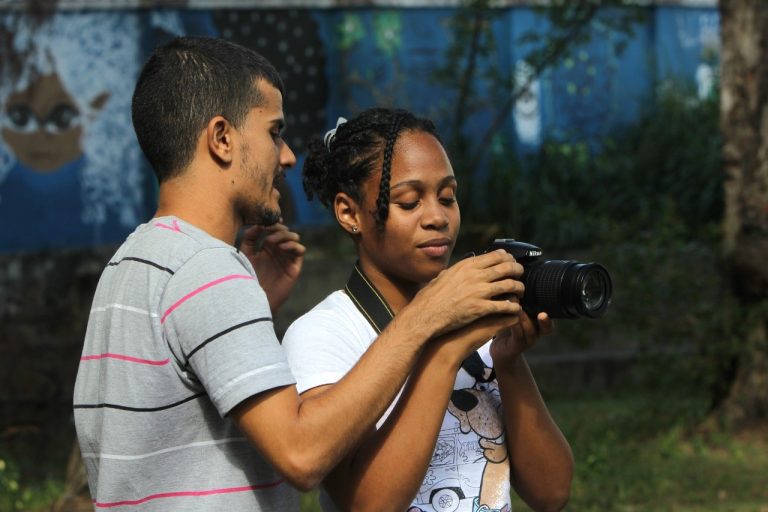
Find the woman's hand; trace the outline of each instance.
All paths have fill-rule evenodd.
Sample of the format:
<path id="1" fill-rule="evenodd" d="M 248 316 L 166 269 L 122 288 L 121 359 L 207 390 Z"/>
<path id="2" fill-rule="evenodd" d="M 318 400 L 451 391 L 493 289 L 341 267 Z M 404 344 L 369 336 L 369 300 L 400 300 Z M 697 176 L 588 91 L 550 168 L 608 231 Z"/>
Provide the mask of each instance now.
<path id="1" fill-rule="evenodd" d="M 520 321 L 515 324 L 500 331 L 495 336 L 490 348 L 490 353 L 494 363 L 494 367 L 497 373 L 510 368 L 516 361 L 519 355 L 535 345 L 540 337 L 551 334 L 554 327 L 552 319 L 546 313 L 542 312 L 537 315 L 536 321 L 532 320 L 525 312 L 521 312 L 519 316 Z"/>

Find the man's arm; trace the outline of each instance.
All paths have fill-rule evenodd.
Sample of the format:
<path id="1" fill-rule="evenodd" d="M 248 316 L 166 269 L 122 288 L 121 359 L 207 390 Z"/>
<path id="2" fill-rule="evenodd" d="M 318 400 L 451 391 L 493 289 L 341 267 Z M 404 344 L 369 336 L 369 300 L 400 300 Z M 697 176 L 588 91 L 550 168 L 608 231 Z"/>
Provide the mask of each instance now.
<path id="1" fill-rule="evenodd" d="M 509 324 L 520 311 L 519 303 L 492 299 L 502 294 L 520 293 L 521 284 L 513 278 L 521 274 L 522 268 L 505 251 L 496 251 L 465 260 L 444 271 L 416 295 L 413 301 L 402 309 L 355 366 L 331 390 L 300 402 L 294 387 L 282 388 L 261 393 L 241 404 L 232 411 L 232 417 L 267 459 L 297 488 L 306 489 L 314 487 L 370 430 L 396 396 L 426 343 L 437 336 L 460 328 L 480 318 L 490 315 L 505 315 Z"/>

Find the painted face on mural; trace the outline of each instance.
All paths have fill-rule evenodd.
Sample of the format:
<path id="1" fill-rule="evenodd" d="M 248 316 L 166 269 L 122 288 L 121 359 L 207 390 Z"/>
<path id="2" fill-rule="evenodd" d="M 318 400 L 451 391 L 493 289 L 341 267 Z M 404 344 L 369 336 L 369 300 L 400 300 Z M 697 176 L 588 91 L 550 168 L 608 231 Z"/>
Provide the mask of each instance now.
<path id="1" fill-rule="evenodd" d="M 80 157 L 82 150 L 80 143 L 83 131 L 83 116 L 73 98 L 66 90 L 56 74 L 40 76 L 26 88 L 10 95 L 5 103 L 0 120 L 0 134 L 20 162 L 30 169 L 44 173 L 52 172 L 64 165 Z M 100 108 L 106 99 L 106 94 L 94 99 L 94 107 Z"/>

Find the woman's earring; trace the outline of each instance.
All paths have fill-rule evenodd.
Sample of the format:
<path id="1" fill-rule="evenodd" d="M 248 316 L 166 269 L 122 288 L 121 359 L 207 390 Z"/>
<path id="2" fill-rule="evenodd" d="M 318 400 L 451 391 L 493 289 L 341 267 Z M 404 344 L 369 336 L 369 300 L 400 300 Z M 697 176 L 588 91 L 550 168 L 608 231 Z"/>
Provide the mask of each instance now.
<path id="1" fill-rule="evenodd" d="M 351 229 L 353 233 L 357 233 L 358 232 L 358 228 L 357 225 L 353 225 L 351 228 Z"/>

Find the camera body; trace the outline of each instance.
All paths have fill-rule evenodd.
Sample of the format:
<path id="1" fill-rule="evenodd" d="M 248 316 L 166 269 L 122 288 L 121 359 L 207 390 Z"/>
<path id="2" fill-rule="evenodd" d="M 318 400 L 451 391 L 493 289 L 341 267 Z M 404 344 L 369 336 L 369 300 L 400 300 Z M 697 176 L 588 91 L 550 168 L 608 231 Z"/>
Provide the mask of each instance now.
<path id="1" fill-rule="evenodd" d="M 610 276 L 606 268 L 598 263 L 584 263 L 573 260 L 542 260 L 543 251 L 537 246 L 507 238 L 495 239 L 484 252 L 503 249 L 514 257 L 525 269 L 520 281 L 526 286 L 521 305 L 528 315 L 534 318 L 538 312 L 546 312 L 552 318 L 597 318 L 603 315 L 610 303 L 612 294 L 612 284 Z"/>

